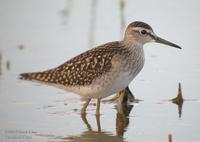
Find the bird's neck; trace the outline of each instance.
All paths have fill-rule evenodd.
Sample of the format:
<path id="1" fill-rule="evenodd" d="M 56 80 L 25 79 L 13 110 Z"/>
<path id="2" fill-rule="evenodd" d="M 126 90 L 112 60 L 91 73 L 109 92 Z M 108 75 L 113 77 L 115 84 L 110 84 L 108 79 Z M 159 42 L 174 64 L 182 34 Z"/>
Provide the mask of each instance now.
<path id="1" fill-rule="evenodd" d="M 126 38 L 123 40 L 122 41 L 124 45 L 125 43 L 126 47 L 135 48 L 143 48 L 143 43 L 139 42 L 137 39 L 131 38 Z"/>
<path id="2" fill-rule="evenodd" d="M 129 34 L 125 34 L 125 35 L 122 41 L 124 44 L 130 47 L 130 46 L 133 47 L 141 47 L 142 48 L 144 44 L 141 40 L 136 37 L 133 36 Z"/>

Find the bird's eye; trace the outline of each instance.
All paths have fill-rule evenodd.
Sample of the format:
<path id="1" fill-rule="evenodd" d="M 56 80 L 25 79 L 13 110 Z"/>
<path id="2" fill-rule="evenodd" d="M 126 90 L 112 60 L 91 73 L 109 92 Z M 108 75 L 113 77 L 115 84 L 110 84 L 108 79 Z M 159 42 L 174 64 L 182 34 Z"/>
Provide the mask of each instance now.
<path id="1" fill-rule="evenodd" d="M 147 31 L 145 30 L 141 30 L 141 34 L 144 35 L 148 34 L 147 33 Z"/>

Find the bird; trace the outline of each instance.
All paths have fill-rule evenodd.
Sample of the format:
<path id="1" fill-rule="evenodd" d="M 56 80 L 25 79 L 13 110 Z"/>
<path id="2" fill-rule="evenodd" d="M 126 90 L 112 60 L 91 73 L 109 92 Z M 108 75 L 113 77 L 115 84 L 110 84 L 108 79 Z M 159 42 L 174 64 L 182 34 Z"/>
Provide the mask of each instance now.
<path id="1" fill-rule="evenodd" d="M 100 115 L 100 103 L 102 99 L 118 92 L 126 88 L 142 69 L 144 65 L 145 61 L 144 51 L 143 46 L 147 43 L 154 42 L 163 44 L 180 49 L 182 48 L 178 45 L 166 40 L 156 35 L 150 25 L 144 22 L 140 21 L 134 21 L 128 25 L 125 31 L 124 36 L 121 40 L 117 41 L 110 42 L 97 46 L 78 55 L 74 57 L 60 65 L 54 68 L 42 71 L 26 73 L 21 73 L 19 78 L 23 80 L 36 81 L 45 84 L 63 89 L 68 92 L 72 92 L 79 95 L 84 98 L 85 101 L 80 111 L 81 114 L 86 114 L 86 110 L 92 98 L 93 99 L 97 99 L 96 111 L 96 115 Z"/>

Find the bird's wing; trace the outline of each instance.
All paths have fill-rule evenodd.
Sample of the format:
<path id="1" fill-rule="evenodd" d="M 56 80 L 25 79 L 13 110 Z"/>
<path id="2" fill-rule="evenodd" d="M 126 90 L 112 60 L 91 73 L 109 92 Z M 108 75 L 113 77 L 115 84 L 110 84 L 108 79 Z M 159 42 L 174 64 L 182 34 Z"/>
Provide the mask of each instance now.
<path id="1" fill-rule="evenodd" d="M 86 85 L 90 85 L 94 79 L 98 78 L 99 77 L 103 74 L 110 71 L 110 70 L 112 66 L 112 59 L 117 53 L 120 48 L 119 49 L 120 43 L 121 42 L 112 42 L 105 44 L 92 49 L 85 52 L 69 60 L 56 68 L 42 72 L 30 73 L 21 74 L 21 79 L 30 80 L 36 80 L 49 83 L 60 84 L 67 86 Z"/>

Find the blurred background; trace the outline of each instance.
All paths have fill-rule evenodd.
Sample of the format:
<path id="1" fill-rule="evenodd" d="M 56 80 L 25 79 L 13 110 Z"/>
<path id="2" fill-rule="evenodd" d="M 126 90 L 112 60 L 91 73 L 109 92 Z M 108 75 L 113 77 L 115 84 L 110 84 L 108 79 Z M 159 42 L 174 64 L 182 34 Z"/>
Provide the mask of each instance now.
<path id="1" fill-rule="evenodd" d="M 8 142 L 13 141 L 36 141 L 40 142 L 51 141 L 98 141 L 102 140 L 107 141 L 131 141 L 144 142 L 167 141 L 167 135 L 172 133 L 174 142 L 200 141 L 200 126 L 198 125 L 200 118 L 200 98 L 199 94 L 200 74 L 200 45 L 199 41 L 200 23 L 200 2 L 197 0 L 170 0 L 166 1 L 154 0 L 70 0 L 20 0 L 16 1 L 10 0 L 0 0 L 0 117 L 0 141 Z M 114 103 L 103 103 L 101 110 L 102 114 L 99 119 L 95 117 L 95 103 L 91 104 L 86 118 L 80 116 L 79 111 L 82 104 L 81 98 L 77 95 L 55 88 L 30 82 L 22 81 L 18 79 L 19 73 L 45 70 L 59 65 L 82 52 L 104 43 L 111 41 L 121 40 L 125 29 L 128 24 L 136 20 L 145 22 L 152 26 L 156 34 L 181 46 L 182 50 L 175 49 L 167 46 L 153 43 L 144 46 L 146 62 L 142 71 L 137 77 L 129 86 L 134 95 L 143 101 L 134 105 L 128 114 L 124 116 L 118 115 L 116 108 Z M 185 99 L 182 109 L 182 115 L 178 114 L 177 106 L 165 100 L 173 99 L 177 94 L 178 86 L 179 81 L 182 85 L 182 92 Z"/>

